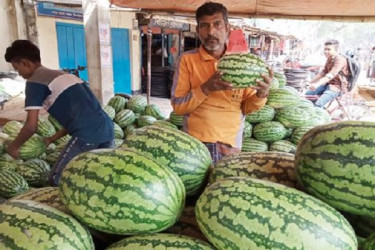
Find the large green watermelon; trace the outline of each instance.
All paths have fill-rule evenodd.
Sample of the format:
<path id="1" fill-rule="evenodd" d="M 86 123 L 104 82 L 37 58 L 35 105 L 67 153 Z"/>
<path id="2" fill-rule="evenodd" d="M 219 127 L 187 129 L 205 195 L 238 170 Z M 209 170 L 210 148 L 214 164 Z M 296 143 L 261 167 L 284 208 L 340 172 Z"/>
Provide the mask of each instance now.
<path id="1" fill-rule="evenodd" d="M 0 170 L 0 196 L 7 198 L 9 198 L 22 193 L 26 192 L 29 188 L 29 186 L 26 180 L 20 175 L 14 171 L 10 170 Z"/>
<path id="2" fill-rule="evenodd" d="M 185 191 L 182 181 L 173 171 L 141 153 L 127 149 L 102 149 L 83 153 L 72 159 L 63 171 L 59 187 L 62 201 L 81 222 L 96 230 L 110 233 L 127 235 L 157 232 L 161 231 L 173 225 L 177 220 L 183 208 L 185 199 Z"/>
<path id="3" fill-rule="evenodd" d="M 373 217 L 375 214 L 375 204 L 374 200 L 375 186 L 375 123 L 371 122 L 349 121 L 339 122 L 315 127 L 305 134 L 299 143 L 296 154 L 296 168 L 299 180 L 308 192 L 338 209 L 356 214 Z"/>
<path id="4" fill-rule="evenodd" d="M 300 100 L 300 98 L 298 94 L 288 89 L 271 89 L 267 98 L 267 105 L 268 105 L 274 108 L 281 108 L 289 106 L 294 106 L 298 104 Z"/>
<path id="5" fill-rule="evenodd" d="M 210 166 L 212 162 L 209 151 L 205 145 L 197 139 L 181 131 L 174 129 L 165 128 L 158 126 L 150 126 L 138 129 L 137 129 L 136 133 L 128 135 L 121 148 L 133 148 L 145 154 L 159 162 L 159 163 L 172 169 L 182 180 L 185 186 L 187 195 L 193 195 L 197 193 L 203 185 Z"/>
<path id="6" fill-rule="evenodd" d="M 26 160 L 34 158 L 37 158 L 43 154 L 46 150 L 46 145 L 43 138 L 37 135 L 34 135 L 29 139 L 20 147 L 19 156 L 21 159 Z"/>
<path id="7" fill-rule="evenodd" d="M 27 200 L 13 200 L 0 205 L 0 249 L 69 249 L 94 250 L 94 245 L 92 239 L 88 231 L 74 218 L 52 207 L 38 202 Z"/>
<path id="8" fill-rule="evenodd" d="M 221 77 L 223 81 L 231 82 L 234 88 L 245 88 L 251 86 L 257 85 L 256 79 L 262 80 L 261 74 L 268 74 L 267 65 L 261 58 L 253 54 L 228 54 L 223 56 L 220 60 L 218 64 L 218 70 L 223 73 Z"/>
<path id="9" fill-rule="evenodd" d="M 296 189 L 263 180 L 239 177 L 232 177 L 214 183 L 207 188 L 197 201 L 196 208 L 196 215 L 199 226 L 209 241 L 218 249 L 297 249 L 312 250 L 344 249 L 357 250 L 357 240 L 354 232 L 347 220 L 337 211 L 325 203 Z"/>
<path id="10" fill-rule="evenodd" d="M 50 172 L 50 166 L 46 161 L 39 159 L 31 159 L 21 163 L 19 163 L 16 169 L 16 172 L 26 179 L 29 185 L 37 187 L 43 186 L 47 184 L 49 172 Z"/>

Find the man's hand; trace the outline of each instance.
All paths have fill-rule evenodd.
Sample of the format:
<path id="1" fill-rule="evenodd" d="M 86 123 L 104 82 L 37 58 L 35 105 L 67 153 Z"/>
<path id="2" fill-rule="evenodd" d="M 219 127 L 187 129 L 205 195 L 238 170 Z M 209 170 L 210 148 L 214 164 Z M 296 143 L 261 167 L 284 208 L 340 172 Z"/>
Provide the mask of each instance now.
<path id="1" fill-rule="evenodd" d="M 19 157 L 19 153 L 20 149 L 14 146 L 12 142 L 11 141 L 7 141 L 5 142 L 7 145 L 7 152 L 12 158 L 17 159 Z"/>
<path id="2" fill-rule="evenodd" d="M 257 85 L 252 87 L 252 88 L 257 90 L 256 96 L 260 98 L 264 98 L 268 96 L 269 90 L 271 88 L 274 75 L 274 73 L 272 69 L 268 68 L 268 76 L 264 74 L 260 74 L 263 79 L 263 81 L 256 79 Z"/>
<path id="3" fill-rule="evenodd" d="M 51 143 L 51 138 L 50 137 L 46 137 L 45 139 L 44 137 L 44 141 L 47 148 Z"/>
<path id="4" fill-rule="evenodd" d="M 231 90 L 232 88 L 232 84 L 228 82 L 222 81 L 221 78 L 222 73 L 218 71 L 217 71 L 203 84 L 201 85 L 201 89 L 204 94 L 207 95 L 214 91 L 227 90 Z"/>
<path id="5" fill-rule="evenodd" d="M 318 85 L 310 82 L 309 86 L 309 90 L 313 91 L 317 89 Z"/>

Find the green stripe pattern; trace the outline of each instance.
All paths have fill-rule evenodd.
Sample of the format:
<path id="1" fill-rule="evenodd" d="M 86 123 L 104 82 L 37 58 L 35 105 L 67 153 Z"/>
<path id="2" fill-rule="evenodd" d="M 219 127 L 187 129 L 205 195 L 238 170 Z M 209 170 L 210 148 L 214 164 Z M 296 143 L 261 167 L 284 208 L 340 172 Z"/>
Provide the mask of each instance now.
<path id="1" fill-rule="evenodd" d="M 262 141 L 257 140 L 252 138 L 244 138 L 242 144 L 241 152 L 261 152 L 268 151 L 268 144 Z"/>
<path id="2" fill-rule="evenodd" d="M 188 195 L 194 195 L 200 190 L 203 184 L 209 168 L 212 163 L 209 151 L 205 145 L 197 139 L 184 132 L 174 129 L 164 128 L 157 126 L 149 126 L 137 130 L 136 134 L 129 135 L 124 142 L 122 148 L 131 148 L 137 150 L 154 159 L 162 165 L 166 166 L 178 174 L 185 186 L 187 196 Z"/>
<path id="3" fill-rule="evenodd" d="M 137 119 L 137 123 L 138 127 L 142 127 L 151 125 L 156 121 L 158 120 L 155 117 L 147 115 L 142 115 Z"/>
<path id="4" fill-rule="evenodd" d="M 94 249 L 92 238 L 86 229 L 74 218 L 54 208 L 38 202 L 24 200 L 10 201 L 0 205 L 0 249 L 72 249 L 89 250 Z"/>
<path id="5" fill-rule="evenodd" d="M 246 116 L 245 120 L 253 124 L 256 123 L 260 123 L 264 122 L 271 121 L 274 119 L 275 113 L 275 109 L 269 106 L 270 105 L 265 105 L 263 108 L 257 111 Z"/>
<path id="6" fill-rule="evenodd" d="M 164 120 L 165 118 L 164 114 L 158 106 L 154 104 L 148 104 L 145 108 L 144 112 L 142 113 L 145 115 L 153 116 L 154 117 L 158 120 Z"/>
<path id="7" fill-rule="evenodd" d="M 35 135 L 29 139 L 20 147 L 19 156 L 21 159 L 26 160 L 34 158 L 38 158 L 40 156 L 46 151 L 46 145 L 43 138 L 37 135 Z"/>
<path id="8" fill-rule="evenodd" d="M 115 117 L 116 113 L 115 109 L 111 106 L 108 105 L 103 108 L 104 111 L 110 118 L 112 121 Z"/>
<path id="9" fill-rule="evenodd" d="M 121 110 L 125 109 L 126 104 L 128 101 L 127 99 L 121 96 L 114 96 L 109 100 L 107 105 L 112 107 L 114 108 L 116 113 L 120 112 Z"/>
<path id="10" fill-rule="evenodd" d="M 120 127 L 124 129 L 125 128 L 130 125 L 133 124 L 136 119 L 136 117 L 133 111 L 129 109 L 124 109 L 120 111 L 116 114 L 114 120 Z"/>
<path id="11" fill-rule="evenodd" d="M 77 156 L 70 161 L 64 170 L 59 184 L 61 200 L 79 220 L 90 227 L 100 231 L 117 234 L 129 235 L 136 234 L 158 232 L 172 226 L 177 220 L 183 208 L 185 199 L 185 191 L 182 181 L 172 170 L 159 164 L 155 161 L 139 152 L 128 150 L 99 149 L 83 153 Z"/>
<path id="12" fill-rule="evenodd" d="M 20 175 L 17 173 L 11 170 L 1 170 L 0 173 L 0 196 L 7 198 L 9 198 L 22 193 L 28 190 L 29 188 L 27 181 Z"/>
<path id="13" fill-rule="evenodd" d="M 22 194 L 12 197 L 12 200 L 30 200 L 42 203 L 48 205 L 57 209 L 65 213 L 70 213 L 68 209 L 63 203 L 60 197 L 59 191 L 58 187 L 42 187 L 44 188 L 39 188 L 31 189 L 28 191 Z"/>
<path id="14" fill-rule="evenodd" d="M 312 114 L 314 111 L 314 109 L 312 110 L 313 112 L 309 112 L 309 110 L 301 107 L 295 106 L 290 106 L 279 109 L 276 113 L 275 120 L 276 120 L 282 123 L 285 127 L 290 128 L 296 128 L 301 126 L 305 126 L 309 125 Z"/>
<path id="15" fill-rule="evenodd" d="M 122 128 L 116 123 L 114 121 L 114 134 L 116 139 L 123 139 L 124 137 L 124 132 Z"/>
<path id="16" fill-rule="evenodd" d="M 375 167 L 375 123 L 371 122 L 351 121 L 344 121 L 315 127 L 304 135 L 298 146 L 296 156 L 296 168 L 299 180 L 308 192 L 338 209 L 356 214 L 373 217 L 375 213 Z"/>
<path id="17" fill-rule="evenodd" d="M 37 133 L 43 137 L 49 137 L 55 134 L 56 132 L 56 130 L 52 123 L 45 117 L 39 116 L 38 118 L 38 122 Z"/>
<path id="18" fill-rule="evenodd" d="M 309 130 L 313 128 L 312 126 L 300 126 L 302 127 L 295 128 L 292 133 L 290 138 L 291 140 L 294 144 L 298 144 L 301 139 Z"/>
<path id="19" fill-rule="evenodd" d="M 192 249 L 197 250 L 211 250 L 215 249 L 208 244 L 200 240 L 196 239 L 186 236 L 173 234 L 161 233 L 156 233 L 158 234 L 141 235 L 129 237 L 124 239 L 109 246 L 106 250 L 138 250 L 161 249 L 169 250 L 180 249 L 184 249 L 188 250 Z"/>
<path id="20" fill-rule="evenodd" d="M 266 104 L 276 109 L 294 105 L 298 104 L 300 99 L 298 95 L 298 92 L 296 93 L 288 89 L 283 88 L 281 89 L 271 89 L 267 98 L 267 102 Z"/>
<path id="21" fill-rule="evenodd" d="M 16 169 L 16 172 L 20 174 L 21 176 L 25 178 L 29 185 L 37 187 L 46 185 L 47 183 L 48 175 L 50 171 L 50 166 L 46 161 L 39 159 L 32 159 L 26 161 L 22 163 L 19 163 Z"/>
<path id="22" fill-rule="evenodd" d="M 234 177 L 216 182 L 208 187 L 196 202 L 196 215 L 198 223 L 202 231 L 211 243 L 218 249 L 301 249 L 310 250 L 322 249 L 326 250 L 347 249 L 353 250 L 357 249 L 357 241 L 353 230 L 350 225 L 342 215 L 330 206 L 319 200 L 295 189 L 267 181 L 248 178 Z"/>
<path id="23" fill-rule="evenodd" d="M 23 126 L 23 124 L 21 122 L 17 121 L 8 121 L 2 128 L 2 132 L 7 134 L 12 137 L 13 137 L 17 136 Z"/>
<path id="24" fill-rule="evenodd" d="M 183 122 L 184 116 L 182 115 L 177 115 L 173 110 L 170 114 L 170 115 L 169 119 L 171 123 L 178 127 L 182 127 L 183 126 Z"/>
<path id="25" fill-rule="evenodd" d="M 172 124 L 172 123 L 165 120 L 157 120 L 159 121 L 155 121 L 152 125 L 154 126 L 158 126 L 172 129 L 178 129 L 176 125 Z"/>
<path id="26" fill-rule="evenodd" d="M 147 101 L 146 97 L 145 97 L 141 95 L 135 95 L 131 97 L 127 103 L 127 108 L 131 110 L 135 113 L 143 113 L 147 105 Z"/>
<path id="27" fill-rule="evenodd" d="M 296 150 L 296 145 L 289 141 L 285 140 L 278 140 L 280 141 L 276 141 L 269 145 L 269 151 L 274 151 L 290 153 L 295 154 Z"/>
<path id="28" fill-rule="evenodd" d="M 271 181 L 291 187 L 296 187 L 297 183 L 297 178 L 295 172 L 294 163 L 295 157 L 293 154 L 278 152 L 240 152 L 242 153 L 228 156 L 217 163 L 210 176 L 210 183 L 213 183 L 229 177 L 249 177 L 257 179 L 261 179 Z"/>
<path id="29" fill-rule="evenodd" d="M 232 83 L 233 88 L 245 88 L 251 86 L 257 85 L 256 79 L 263 80 L 260 74 L 268 74 L 267 65 L 261 58 L 255 55 L 248 53 L 250 54 L 232 54 L 224 55 L 220 60 L 218 64 L 218 70 L 223 73 L 221 77 L 223 81 Z"/>
<path id="30" fill-rule="evenodd" d="M 264 122 L 256 125 L 253 130 L 253 134 L 256 139 L 260 141 L 267 142 L 272 142 L 280 140 L 284 138 L 287 132 L 284 126 L 280 122 L 274 121 L 267 121 L 269 122 Z"/>

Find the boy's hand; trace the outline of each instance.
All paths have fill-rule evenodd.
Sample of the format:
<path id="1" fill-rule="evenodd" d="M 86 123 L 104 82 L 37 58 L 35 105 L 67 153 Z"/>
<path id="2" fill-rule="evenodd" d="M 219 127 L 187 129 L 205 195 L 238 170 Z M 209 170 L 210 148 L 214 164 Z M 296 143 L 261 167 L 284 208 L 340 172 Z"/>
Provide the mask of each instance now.
<path id="1" fill-rule="evenodd" d="M 7 152 L 12 158 L 17 159 L 19 157 L 19 153 L 20 149 L 13 146 L 14 145 L 10 142 L 12 141 L 8 141 L 4 142 L 7 144 Z"/>

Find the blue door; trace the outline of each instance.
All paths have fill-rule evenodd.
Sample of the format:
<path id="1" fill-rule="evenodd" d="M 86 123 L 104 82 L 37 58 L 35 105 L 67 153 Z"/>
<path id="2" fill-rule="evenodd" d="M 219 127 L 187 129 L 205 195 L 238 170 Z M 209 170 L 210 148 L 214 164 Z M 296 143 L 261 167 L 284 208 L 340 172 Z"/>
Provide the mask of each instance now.
<path id="1" fill-rule="evenodd" d="M 83 25 L 71 24 L 58 22 L 56 23 L 57 39 L 58 47 L 59 63 L 60 69 L 75 69 L 79 66 L 87 66 L 84 29 Z M 87 69 L 83 70 L 84 71 L 79 71 L 79 75 L 82 79 L 87 81 L 88 79 Z"/>
<path id="2" fill-rule="evenodd" d="M 130 60 L 129 37 L 129 33 L 128 29 L 118 28 L 111 28 L 111 42 L 113 54 L 113 66 L 114 88 L 114 93 L 122 93 L 131 94 L 131 71 Z"/>

